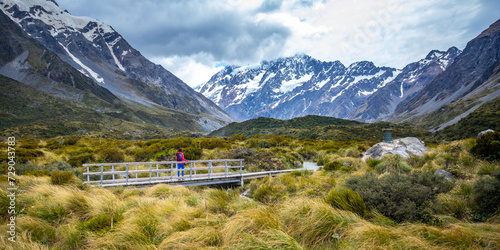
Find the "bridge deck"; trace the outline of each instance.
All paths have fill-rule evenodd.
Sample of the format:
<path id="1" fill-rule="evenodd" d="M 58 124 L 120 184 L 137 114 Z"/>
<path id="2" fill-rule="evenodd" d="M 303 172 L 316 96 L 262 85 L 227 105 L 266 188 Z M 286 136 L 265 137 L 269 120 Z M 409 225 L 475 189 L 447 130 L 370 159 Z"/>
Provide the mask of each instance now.
<path id="1" fill-rule="evenodd" d="M 182 163 L 175 161 L 143 162 L 109 163 L 83 164 L 87 168 L 87 172 L 83 173 L 88 178 L 84 183 L 90 184 L 94 186 L 127 186 L 148 185 L 161 183 L 165 183 L 188 186 L 199 185 L 209 185 L 235 183 L 243 184 L 244 179 L 262 178 L 266 176 L 275 176 L 281 173 L 296 171 L 301 169 L 283 170 L 243 173 L 243 159 L 218 159 L 216 160 L 208 160 L 184 162 L 186 169 L 177 169 L 177 164 Z M 184 171 L 184 176 L 177 176 L 182 174 L 180 171 Z"/>

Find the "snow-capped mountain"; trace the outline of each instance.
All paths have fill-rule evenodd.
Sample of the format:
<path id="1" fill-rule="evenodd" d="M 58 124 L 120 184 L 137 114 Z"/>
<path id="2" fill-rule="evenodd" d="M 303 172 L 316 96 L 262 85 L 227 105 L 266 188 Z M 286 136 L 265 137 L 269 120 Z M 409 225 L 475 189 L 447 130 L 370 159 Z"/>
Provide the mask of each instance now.
<path id="1" fill-rule="evenodd" d="M 348 68 L 338 61 L 330 62 L 323 62 L 306 55 L 301 55 L 269 61 L 265 61 L 259 65 L 242 67 L 234 66 L 228 66 L 216 74 L 205 84 L 196 89 L 215 102 L 229 114 L 237 119 L 244 120 L 255 118 L 261 116 L 285 119 L 309 115 L 323 115 L 369 122 L 384 120 L 387 115 L 395 111 L 398 106 L 417 94 L 431 81 L 448 67 L 460 52 L 457 48 L 453 47 L 446 51 L 433 50 L 422 60 L 409 64 L 401 70 L 388 67 L 377 67 L 372 62 L 364 61 L 353 63 Z"/>
<path id="2" fill-rule="evenodd" d="M 200 116 L 200 124 L 210 131 L 234 120 L 208 99 L 195 91 L 166 69 L 149 61 L 138 51 L 131 47 L 125 39 L 110 26 L 93 18 L 72 16 L 69 12 L 59 7 L 54 0 L 1 0 L 0 9 L 21 27 L 30 35 L 82 73 L 91 78 L 101 86 L 106 88 L 118 97 L 153 107 L 158 105 Z"/>
<path id="3" fill-rule="evenodd" d="M 425 58 L 417 62 L 411 63 L 405 67 L 395 79 L 366 99 L 366 101 L 345 118 L 368 122 L 373 122 L 382 120 L 386 120 L 386 116 L 392 114 L 398 107 L 416 95 L 430 82 L 447 68 L 461 52 L 457 47 L 452 47 L 445 52 L 436 50 L 431 51 Z"/>
<path id="4" fill-rule="evenodd" d="M 244 120 L 261 116 L 285 119 L 313 114 L 342 118 L 347 116 L 370 96 L 393 80 L 401 71 L 394 68 L 376 66 L 371 62 L 364 61 L 355 63 L 346 68 L 340 61 L 328 62 L 323 62 L 306 55 L 296 55 L 296 56 L 269 61 L 265 61 L 259 65 L 243 67 L 228 66 L 214 76 L 197 90 L 215 102 L 229 114 L 237 119 Z"/>

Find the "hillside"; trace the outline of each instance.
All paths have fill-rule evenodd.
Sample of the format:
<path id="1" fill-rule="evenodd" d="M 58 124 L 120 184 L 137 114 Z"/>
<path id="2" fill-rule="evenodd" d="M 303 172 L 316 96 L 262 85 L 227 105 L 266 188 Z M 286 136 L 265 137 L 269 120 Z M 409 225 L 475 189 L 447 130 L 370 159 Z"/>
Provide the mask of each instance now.
<path id="1" fill-rule="evenodd" d="M 433 141 L 432 133 L 416 128 L 412 125 L 407 123 L 399 124 L 394 124 L 387 122 L 379 122 L 370 124 L 330 117 L 308 115 L 310 116 L 295 118 L 288 120 L 281 120 L 262 117 L 238 123 L 232 123 L 209 134 L 209 136 L 224 136 L 228 137 L 238 134 L 250 137 L 259 134 L 289 135 L 297 139 L 314 139 L 340 141 L 363 141 L 376 142 L 383 139 L 383 129 L 389 128 L 393 129 L 394 137 L 402 137 L 415 136 L 427 141 Z"/>
<path id="2" fill-rule="evenodd" d="M 3 98 L 0 113 L 8 114 L 0 117 L 0 127 L 4 130 L 14 131 L 14 135 L 29 135 L 47 137 L 77 133 L 107 133 L 111 131 L 125 133 L 133 133 L 137 131 L 144 133 L 162 133 L 166 131 L 180 130 L 203 131 L 213 129 L 211 121 L 225 122 L 213 117 L 207 119 L 205 115 L 196 115 L 167 108 L 160 105 L 147 105 L 120 98 L 106 88 L 99 85 L 90 78 L 83 74 L 49 50 L 39 42 L 29 36 L 15 23 L 0 11 L 0 44 L 2 48 L 0 52 L 0 83 Z M 154 96 L 159 91 L 149 91 Z M 58 105 L 53 104 L 51 100 L 57 100 Z"/>
<path id="3" fill-rule="evenodd" d="M 25 31 L 27 36 L 31 37 L 44 47 L 43 51 L 55 55 L 69 66 L 99 86 L 104 88 L 125 103 L 139 104 L 154 109 L 161 109 L 165 108 L 190 114 L 193 122 L 198 124 L 191 127 L 203 127 L 198 131 L 211 131 L 233 121 L 226 113 L 205 97 L 195 91 L 173 74 L 159 65 L 154 64 L 136 50 L 117 32 L 109 25 L 90 17 L 78 17 L 59 7 L 56 1 L 37 0 L 23 1 L 7 0 L 0 2 L 0 8 L 7 17 L 2 17 L 2 25 L 8 25 L 11 30 L 14 26 Z M 51 81 L 40 83 L 39 79 L 33 79 L 25 75 L 23 69 L 18 67 L 24 65 L 11 64 L 9 68 L 0 72 L 4 75 L 29 85 L 40 84 L 39 88 L 54 95 L 61 95 L 71 100 L 73 97 L 50 89 Z M 64 79 L 67 84 L 71 83 L 71 79 Z M 49 79 L 54 74 L 46 74 Z M 62 70 L 63 74 L 67 69 Z"/>
<path id="4" fill-rule="evenodd" d="M 487 29 L 479 36 L 469 42 L 461 54 L 457 56 L 453 62 L 445 71 L 424 87 L 422 91 L 404 104 L 399 106 L 390 119 L 395 122 L 408 121 L 419 124 L 429 129 L 434 129 L 439 130 L 458 121 L 460 118 L 465 116 L 467 111 L 471 112 L 483 104 L 500 96 L 500 31 L 498 27 L 500 24 L 500 19 Z"/>
<path id="5" fill-rule="evenodd" d="M 452 140 L 475 137 L 482 131 L 489 129 L 496 131 L 500 131 L 500 97 L 499 97 L 491 101 L 485 103 L 468 115 L 460 120 L 456 123 L 441 130 L 436 133 L 437 137 L 440 138 L 451 141 Z"/>
<path id="6" fill-rule="evenodd" d="M 17 81 L 0 75 L 0 127 L 3 137 L 11 136 L 47 138 L 63 135 L 123 137 L 127 134 L 141 133 L 137 135 L 156 133 L 161 135 L 167 132 L 179 131 L 175 128 L 184 128 L 184 130 L 199 131 L 203 129 L 192 121 L 197 118 L 175 110 L 161 109 L 154 109 L 139 105 L 132 106 L 119 102 L 114 103 L 111 108 L 101 100 L 96 99 L 102 103 L 101 109 L 96 109 L 101 105 L 97 103 L 90 107 L 88 107 L 76 102 L 53 96 Z"/>

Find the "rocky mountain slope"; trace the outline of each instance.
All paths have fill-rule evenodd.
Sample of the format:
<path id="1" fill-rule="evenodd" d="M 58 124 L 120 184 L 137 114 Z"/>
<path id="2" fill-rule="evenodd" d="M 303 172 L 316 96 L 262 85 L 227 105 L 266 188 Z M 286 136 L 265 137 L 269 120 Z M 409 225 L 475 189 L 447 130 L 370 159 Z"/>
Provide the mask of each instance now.
<path id="1" fill-rule="evenodd" d="M 395 79 L 366 99 L 367 100 L 345 118 L 351 119 L 369 122 L 384 120 L 388 120 L 386 117 L 394 112 L 400 105 L 405 103 L 420 92 L 424 87 L 447 68 L 461 52 L 458 48 L 452 47 L 445 52 L 436 50 L 431 51 L 425 58 L 417 62 L 412 63 L 404 67 L 399 75 Z"/>
<path id="2" fill-rule="evenodd" d="M 27 135 L 45 137 L 77 133 L 122 133 L 138 131 L 159 133 L 167 131 L 181 130 L 204 131 L 203 127 L 196 122 L 200 116 L 178 111 L 160 106 L 154 108 L 134 102 L 120 99 L 106 88 L 102 87 L 64 61 L 36 40 L 32 38 L 0 10 L 0 86 L 1 90 L 0 121 L 0 127 L 6 135 Z"/>
<path id="3" fill-rule="evenodd" d="M 122 99 L 139 103 L 153 108 L 164 107 L 200 116 L 197 122 L 207 130 L 211 130 L 222 126 L 233 119 L 209 100 L 189 87 L 181 80 L 164 68 L 149 61 L 127 43 L 127 41 L 110 26 L 92 18 L 71 16 L 67 11 L 60 8 L 55 1 L 43 0 L 3 0 L 0 6 L 1 10 L 6 14 L 31 36 L 83 74 L 94 80 L 97 84 L 107 89 L 116 96 Z M 15 75 L 6 75 L 18 80 Z"/>
<path id="4" fill-rule="evenodd" d="M 400 103 L 414 96 L 428 83 L 448 66 L 461 51 L 454 47 L 446 51 L 431 51 L 426 58 L 414 63 L 410 64 L 401 70 L 387 67 L 377 67 L 371 62 L 366 61 L 358 62 L 346 67 L 338 61 L 332 62 L 323 62 L 306 55 L 301 55 L 264 62 L 260 65 L 243 67 L 229 66 L 212 77 L 208 82 L 197 89 L 216 103 L 232 116 L 240 120 L 244 120 L 262 116 L 283 119 L 288 119 L 312 114 L 359 120 L 365 122 L 372 122 L 381 120 L 396 109 Z"/>
<path id="5" fill-rule="evenodd" d="M 500 96 L 500 19 L 474 39 L 469 42 L 464 50 L 444 72 L 438 76 L 424 88 L 421 92 L 399 107 L 389 118 L 394 121 L 411 121 L 433 129 L 438 130 L 457 122 L 462 118 L 467 116 L 483 104 Z"/>

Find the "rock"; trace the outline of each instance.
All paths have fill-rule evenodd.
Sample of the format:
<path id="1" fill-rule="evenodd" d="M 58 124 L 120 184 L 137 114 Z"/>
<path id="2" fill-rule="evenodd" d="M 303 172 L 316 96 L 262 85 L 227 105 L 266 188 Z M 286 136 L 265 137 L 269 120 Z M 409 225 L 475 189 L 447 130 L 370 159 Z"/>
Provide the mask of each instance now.
<path id="1" fill-rule="evenodd" d="M 438 175 L 443 176 L 447 179 L 450 180 L 454 178 L 454 175 L 445 170 L 441 169 L 436 171 L 435 171 L 434 175 Z"/>
<path id="2" fill-rule="evenodd" d="M 487 130 L 481 131 L 478 135 L 477 137 L 479 137 L 487 133 L 492 132 L 496 132 L 494 130 L 488 129 Z"/>
<path id="3" fill-rule="evenodd" d="M 425 143 L 417 138 L 413 137 L 406 137 L 408 138 L 397 139 L 393 140 L 392 144 L 388 144 L 384 142 L 379 143 L 375 145 L 364 153 L 362 160 L 364 161 L 368 158 L 381 159 L 384 155 L 389 154 L 394 154 L 399 155 L 404 158 L 408 158 L 412 155 L 422 155 L 429 150 L 425 147 Z"/>

